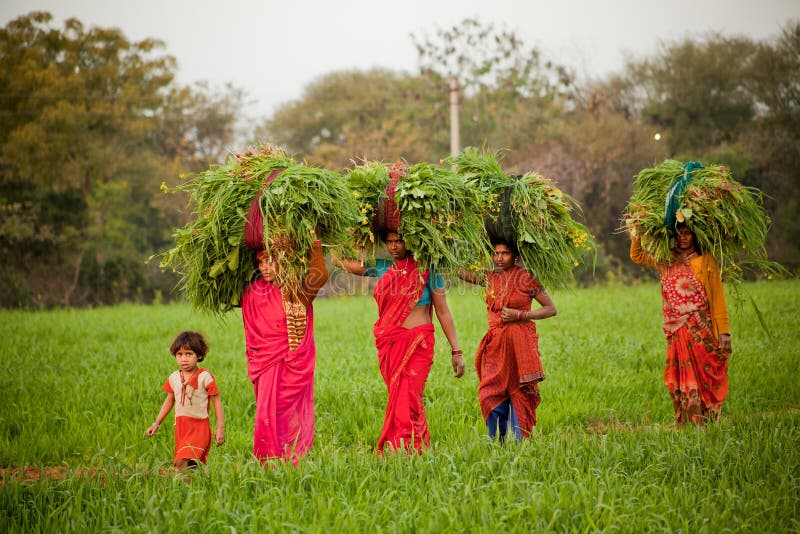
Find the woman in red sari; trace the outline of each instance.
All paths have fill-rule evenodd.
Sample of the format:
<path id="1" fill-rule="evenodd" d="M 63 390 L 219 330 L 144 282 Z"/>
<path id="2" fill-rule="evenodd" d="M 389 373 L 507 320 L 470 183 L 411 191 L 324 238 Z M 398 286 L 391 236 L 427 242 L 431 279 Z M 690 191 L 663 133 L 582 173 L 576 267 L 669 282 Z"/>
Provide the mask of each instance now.
<path id="1" fill-rule="evenodd" d="M 680 427 L 687 423 L 701 425 L 710 420 L 718 420 L 722 405 L 728 393 L 727 361 L 731 353 L 731 340 L 727 308 L 719 269 L 712 255 L 699 251 L 694 234 L 685 225 L 678 223 L 674 263 L 666 265 L 656 265 L 642 247 L 638 237 L 633 236 L 630 255 L 634 262 L 657 269 L 662 282 L 663 328 L 667 341 L 667 357 L 664 378 L 675 412 L 675 426 Z"/>
<path id="2" fill-rule="evenodd" d="M 541 401 L 537 384 L 545 379 L 538 349 L 538 336 L 535 321 L 555 316 L 557 311 L 551 298 L 532 275 L 517 264 L 518 252 L 512 244 L 503 240 L 493 240 L 493 261 L 495 270 L 481 274 L 462 270 L 460 277 L 466 281 L 476 284 L 482 284 L 484 275 L 487 283 L 486 295 L 488 318 L 488 330 L 480 343 L 476 354 L 475 365 L 479 380 L 479 400 L 483 417 L 486 422 L 489 436 L 504 441 L 510 421 L 512 430 L 517 439 L 527 439 L 531 434 L 536 424 L 536 409 Z M 539 304 L 539 308 L 531 310 L 533 300 Z"/>
<path id="3" fill-rule="evenodd" d="M 263 463 L 270 459 L 279 458 L 297 463 L 311 448 L 314 436 L 314 377 L 316 350 L 313 332 L 313 300 L 322 286 L 326 283 L 328 275 L 318 240 L 311 254 L 310 266 L 299 295 L 274 284 L 278 267 L 265 249 L 257 254 L 260 276 L 245 289 L 242 300 L 242 312 L 245 335 L 248 376 L 253 383 L 256 402 L 254 433 L 254 455 Z"/>
<path id="4" fill-rule="evenodd" d="M 438 275 L 421 269 L 410 251 L 406 250 L 404 241 L 396 232 L 384 232 L 381 237 L 392 260 L 379 258 L 367 263 L 354 260 L 338 260 L 338 264 L 352 274 L 377 277 L 378 282 L 373 292 L 378 308 L 378 319 L 373 327 L 381 373 L 388 389 L 388 400 L 384 424 L 376 448 L 380 454 L 386 449 L 421 451 L 429 446 L 430 436 L 424 408 L 424 388 L 433 362 L 434 346 L 434 330 L 432 315 L 434 310 L 451 348 L 453 370 L 456 377 L 464 375 L 464 362 L 450 310 L 447 305 L 443 281 Z"/>

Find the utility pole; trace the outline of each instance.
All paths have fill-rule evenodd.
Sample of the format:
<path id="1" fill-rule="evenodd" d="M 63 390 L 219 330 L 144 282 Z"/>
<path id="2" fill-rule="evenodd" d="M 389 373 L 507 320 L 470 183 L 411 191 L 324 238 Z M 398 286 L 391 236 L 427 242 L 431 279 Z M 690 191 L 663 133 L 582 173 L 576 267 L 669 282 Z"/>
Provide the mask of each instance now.
<path id="1" fill-rule="evenodd" d="M 451 75 L 449 79 L 450 107 L 450 152 L 452 157 L 455 157 L 458 153 L 460 149 L 459 144 L 459 109 L 458 86 L 456 75 Z"/>

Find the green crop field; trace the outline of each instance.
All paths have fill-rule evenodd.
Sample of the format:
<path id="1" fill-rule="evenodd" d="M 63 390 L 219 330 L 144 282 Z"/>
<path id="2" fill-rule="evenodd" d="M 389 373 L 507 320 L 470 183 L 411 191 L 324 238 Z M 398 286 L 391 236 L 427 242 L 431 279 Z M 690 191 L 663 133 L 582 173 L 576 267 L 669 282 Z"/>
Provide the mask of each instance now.
<path id="1" fill-rule="evenodd" d="M 312 453 L 297 466 L 279 465 L 267 470 L 251 457 L 254 396 L 246 374 L 241 317 L 233 311 L 224 322 L 195 313 L 186 305 L 143 306 L 127 305 L 98 309 L 0 313 L 0 467 L 5 468 L 0 489 L 0 531 L 261 532 L 269 530 L 321 532 L 421 532 L 568 531 L 797 532 L 800 528 L 800 320 L 800 281 L 745 283 L 744 290 L 757 302 L 772 337 L 764 333 L 748 300 L 738 307 L 730 301 L 734 354 L 730 364 L 730 393 L 720 422 L 701 429 L 672 430 L 672 409 L 662 379 L 665 344 L 660 328 L 660 293 L 657 285 L 613 286 L 553 292 L 559 315 L 538 324 L 545 373 L 537 432 L 531 440 L 500 445 L 487 440 L 478 405 L 472 355 L 485 329 L 485 310 L 480 293 L 457 286 L 447 293 L 469 369 L 460 381 L 451 376 L 448 347 L 437 324 L 436 358 L 425 393 L 433 445 L 423 456 L 381 458 L 371 452 L 382 425 L 387 394 L 379 373 L 371 329 L 376 315 L 374 301 L 365 296 L 319 299 L 315 308 L 318 357 L 316 380 L 316 438 Z M 208 465 L 186 478 L 171 474 L 172 428 L 166 423 L 153 439 L 143 436 L 163 401 L 162 382 L 177 367 L 167 348 L 176 332 L 196 328 L 205 333 L 212 348 L 203 365 L 217 376 L 226 414 L 227 444 L 210 452 Z M 61 475 L 33 481 L 8 468 L 59 466 Z"/>

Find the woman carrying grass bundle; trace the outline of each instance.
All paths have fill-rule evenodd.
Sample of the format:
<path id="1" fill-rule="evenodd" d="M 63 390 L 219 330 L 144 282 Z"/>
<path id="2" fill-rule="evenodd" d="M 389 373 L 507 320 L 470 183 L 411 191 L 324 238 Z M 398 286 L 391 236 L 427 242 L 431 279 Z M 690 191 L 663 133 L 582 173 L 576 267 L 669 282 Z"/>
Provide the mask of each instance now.
<path id="1" fill-rule="evenodd" d="M 475 262 L 475 258 L 488 257 L 482 212 L 485 201 L 476 189 L 469 187 L 450 167 L 419 163 L 409 167 L 402 161 L 389 166 L 382 163 L 370 163 L 355 167 L 347 176 L 353 195 L 360 203 L 360 221 L 354 239 L 356 246 L 373 259 L 368 261 L 344 260 L 338 264 L 353 274 L 379 278 L 373 294 L 378 306 L 379 318 L 373 327 L 381 371 L 388 390 L 388 401 L 385 420 L 376 449 L 382 453 L 385 447 L 421 450 L 429 445 L 430 437 L 424 409 L 423 393 L 434 355 L 434 329 L 432 317 L 434 311 L 451 348 L 451 362 L 456 378 L 464 375 L 464 362 L 440 273 L 455 272 Z M 383 241 L 391 260 L 375 258 L 376 241 Z"/>
<path id="2" fill-rule="evenodd" d="M 657 265 L 643 249 L 638 236 L 634 235 L 631 241 L 631 258 L 634 262 L 657 269 L 660 276 L 664 315 L 663 329 L 667 339 L 667 363 L 664 372 L 664 382 L 668 389 L 675 413 L 675 426 L 680 427 L 688 423 L 700 425 L 709 420 L 718 420 L 723 403 L 728 394 L 728 359 L 731 354 L 731 337 L 728 322 L 728 308 L 717 263 L 712 255 L 698 250 L 696 236 L 684 224 L 678 223 L 674 262 Z"/>
<path id="3" fill-rule="evenodd" d="M 328 272 L 323 258 L 321 246 L 317 240 L 312 251 L 309 269 L 301 287 L 296 291 L 277 282 L 280 267 L 268 251 L 263 249 L 257 253 L 259 275 L 246 288 L 242 297 L 242 313 L 245 334 L 248 376 L 253 383 L 256 402 L 254 433 L 254 455 L 263 463 L 270 459 L 279 458 L 297 463 L 311 448 L 314 436 L 314 377 L 316 349 L 313 331 L 313 300 L 328 278 Z"/>
<path id="4" fill-rule="evenodd" d="M 555 316 L 557 311 L 553 301 L 534 277 L 517 263 L 519 254 L 514 244 L 502 239 L 493 239 L 493 257 L 495 270 L 483 273 L 462 270 L 458 275 L 468 283 L 488 285 L 486 295 L 488 318 L 488 329 L 477 350 L 475 366 L 479 380 L 479 400 L 489 436 L 504 441 L 510 423 L 516 439 L 529 438 L 536 424 L 536 409 L 540 402 L 538 383 L 545 380 L 538 349 L 538 335 L 533 321 Z M 535 310 L 530 309 L 535 299 L 541 306 Z"/>
<path id="5" fill-rule="evenodd" d="M 644 252 L 638 237 L 633 236 L 630 255 L 634 262 L 656 268 L 661 278 L 664 317 L 663 330 L 667 339 L 667 359 L 664 377 L 675 411 L 675 425 L 679 427 L 689 423 L 701 425 L 709 420 L 718 420 L 722 405 L 728 393 L 727 359 L 731 356 L 731 341 L 727 307 L 718 266 L 712 255 L 698 250 L 695 235 L 683 224 L 678 223 L 674 263 L 658 265 Z"/>
<path id="6" fill-rule="evenodd" d="M 433 362 L 434 342 L 433 309 L 451 347 L 452 365 L 455 376 L 459 378 L 464 375 L 465 366 L 452 317 L 448 306 L 443 282 L 440 276 L 420 267 L 398 232 L 385 230 L 379 234 L 392 260 L 377 258 L 370 262 L 344 259 L 336 262 L 352 274 L 379 278 L 373 294 L 378 306 L 379 317 L 373 328 L 382 375 L 388 390 L 388 400 L 384 424 L 376 448 L 381 455 L 386 447 L 399 450 L 415 448 L 419 453 L 430 444 L 430 436 L 424 406 L 424 388 Z"/>
<path id="7" fill-rule="evenodd" d="M 718 420 L 728 392 L 728 361 L 731 354 L 731 340 L 727 307 L 720 270 L 714 257 L 700 241 L 695 229 L 712 229 L 719 221 L 701 219 L 696 212 L 714 213 L 703 200 L 709 198 L 718 205 L 725 192 L 734 189 L 735 183 L 725 180 L 720 188 L 703 173 L 704 167 L 694 162 L 687 163 L 682 170 L 669 161 L 657 168 L 644 170 L 639 174 L 627 216 L 627 224 L 632 238 L 630 257 L 634 262 L 657 269 L 662 284 L 663 318 L 662 327 L 667 339 L 667 356 L 664 379 L 674 407 L 676 428 L 689 423 L 701 425 L 710 420 Z M 657 257 L 658 252 L 664 249 L 664 233 L 675 241 L 669 258 Z M 729 198 L 725 216 L 741 216 L 741 205 L 733 204 Z M 681 208 L 681 198 L 688 198 L 695 202 L 694 209 Z M 641 232 L 647 236 L 650 251 L 643 245 Z M 711 175 L 710 179 L 717 180 L 717 175 Z"/>
<path id="8" fill-rule="evenodd" d="M 357 223 L 355 201 L 342 177 L 333 171 L 298 163 L 282 149 L 266 145 L 235 154 L 226 164 L 213 166 L 175 189 L 190 194 L 193 218 L 188 225 L 175 231 L 175 246 L 163 255 L 162 266 L 172 268 L 183 275 L 182 288 L 196 308 L 221 315 L 241 305 L 247 343 L 248 375 L 254 384 L 257 408 L 256 413 L 254 453 L 261 460 L 278 457 L 295 461 L 310 449 L 314 434 L 313 385 L 315 355 L 311 302 L 328 277 L 318 240 L 341 246 L 349 241 L 351 229 Z M 252 280 L 254 252 L 264 251 L 258 257 L 261 279 Z"/>

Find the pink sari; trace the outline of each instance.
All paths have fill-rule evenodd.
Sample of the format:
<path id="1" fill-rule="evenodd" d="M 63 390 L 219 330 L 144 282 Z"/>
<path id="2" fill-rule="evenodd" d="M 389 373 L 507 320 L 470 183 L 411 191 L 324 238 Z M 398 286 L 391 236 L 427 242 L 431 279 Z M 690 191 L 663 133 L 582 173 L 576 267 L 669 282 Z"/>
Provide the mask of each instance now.
<path id="1" fill-rule="evenodd" d="M 279 458 L 297 463 L 311 448 L 314 436 L 314 376 L 316 349 L 313 334 L 313 308 L 308 306 L 306 328 L 299 346 L 294 350 L 290 350 L 284 299 L 279 289 L 271 283 L 259 278 L 244 290 L 242 305 L 249 379 L 253 382 L 256 401 L 253 454 L 263 462 L 273 458 Z"/>
<path id="2" fill-rule="evenodd" d="M 419 453 L 430 444 L 430 436 L 424 406 L 424 389 L 433 362 L 434 342 L 434 328 L 432 323 L 421 325 L 411 329 L 405 329 L 402 325 L 420 297 L 428 272 L 421 273 L 416 262 L 409 257 L 403 270 L 391 268 L 381 277 L 373 293 L 378 306 L 379 318 L 373 327 L 381 372 L 388 390 L 388 399 L 384 424 L 376 448 L 377 452 L 382 453 L 387 446 L 397 450 L 415 448 Z"/>

